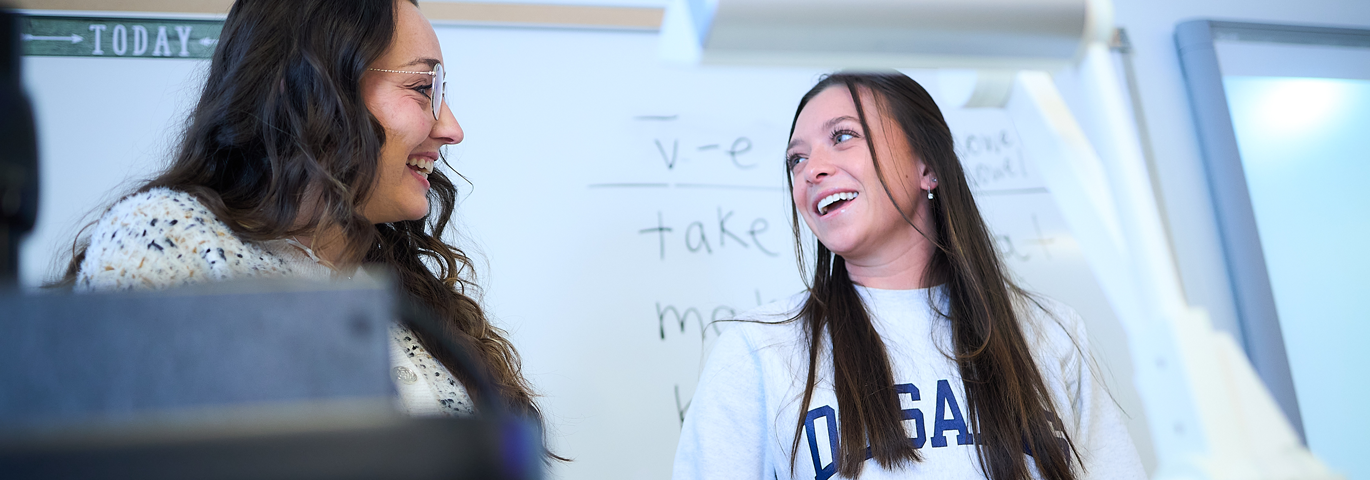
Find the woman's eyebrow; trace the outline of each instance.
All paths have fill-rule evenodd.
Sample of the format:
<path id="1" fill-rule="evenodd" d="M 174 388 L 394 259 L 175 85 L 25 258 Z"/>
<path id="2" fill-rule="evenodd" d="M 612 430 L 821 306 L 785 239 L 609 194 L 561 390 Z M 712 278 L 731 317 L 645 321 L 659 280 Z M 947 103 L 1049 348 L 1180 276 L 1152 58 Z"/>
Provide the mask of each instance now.
<path id="1" fill-rule="evenodd" d="M 849 115 L 845 115 L 830 119 L 823 124 L 821 130 L 829 130 L 835 127 L 836 125 L 845 121 L 849 121 L 858 122 L 858 119 Z M 787 150 L 795 148 L 797 146 L 803 145 L 806 143 L 801 139 L 793 139 L 787 147 Z"/>
<path id="2" fill-rule="evenodd" d="M 824 123 L 822 129 L 825 130 L 830 130 L 836 125 L 844 121 L 848 121 L 859 122 L 857 118 L 847 115 L 846 115 L 833 118 Z"/>
<path id="3" fill-rule="evenodd" d="M 440 60 L 433 58 L 424 57 L 415 59 L 398 67 L 399 68 L 405 68 L 421 64 L 426 65 L 431 68 L 442 62 Z"/>

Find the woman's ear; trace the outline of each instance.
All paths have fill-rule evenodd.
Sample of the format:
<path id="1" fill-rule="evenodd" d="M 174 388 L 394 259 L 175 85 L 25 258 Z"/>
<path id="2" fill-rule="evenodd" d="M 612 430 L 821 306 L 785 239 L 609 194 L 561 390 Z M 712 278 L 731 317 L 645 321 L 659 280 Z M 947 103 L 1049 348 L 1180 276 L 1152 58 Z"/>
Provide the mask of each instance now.
<path id="1" fill-rule="evenodd" d="M 936 188 L 938 182 L 936 173 L 928 167 L 926 163 L 920 161 L 918 163 L 920 179 L 920 189 L 931 192 Z"/>

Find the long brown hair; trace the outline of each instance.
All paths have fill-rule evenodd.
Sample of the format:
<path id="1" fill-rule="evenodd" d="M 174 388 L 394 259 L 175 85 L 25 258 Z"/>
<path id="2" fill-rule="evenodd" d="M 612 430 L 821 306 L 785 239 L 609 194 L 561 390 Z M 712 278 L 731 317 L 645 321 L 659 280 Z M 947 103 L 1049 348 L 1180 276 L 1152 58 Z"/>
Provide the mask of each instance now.
<path id="1" fill-rule="evenodd" d="M 542 422 L 530 385 L 521 374 L 520 359 L 506 333 L 489 322 L 477 299 L 471 258 L 441 238 L 455 209 L 457 190 L 451 178 L 436 168 L 430 176 L 429 203 L 438 207 L 420 220 L 373 224 L 360 214 L 374 182 L 386 130 L 364 104 L 359 84 L 365 69 L 388 49 L 395 35 L 396 0 L 237 0 L 226 17 L 199 102 L 189 116 L 183 139 L 168 169 L 136 190 L 168 188 L 193 194 L 244 241 L 263 241 L 322 231 L 338 231 L 345 240 L 344 262 L 382 264 L 391 270 L 409 300 L 423 306 L 439 317 L 445 334 L 475 347 L 477 360 L 484 365 L 505 408 Z M 420 343 L 467 386 L 473 380 L 441 340 L 413 329 Z M 73 286 L 89 242 L 78 237 L 65 275 L 52 286 Z"/>
<path id="2" fill-rule="evenodd" d="M 917 192 L 892 192 L 881 168 L 861 92 L 872 93 L 877 115 L 897 121 L 900 130 L 886 129 L 892 135 L 902 132 L 913 152 L 938 178 L 937 193 L 929 208 L 934 231 L 921 233 L 936 245 L 923 277 L 942 284 L 947 310 L 936 312 L 950 321 L 953 355 L 964 383 L 968 405 L 968 426 L 974 435 L 978 458 L 985 475 L 994 480 L 1030 479 L 1024 453 L 1028 451 L 1043 478 L 1055 480 L 1074 479 L 1071 457 L 1080 458 L 1068 434 L 1062 442 L 1053 426 L 1060 417 L 1035 363 L 1019 321 L 1020 313 L 1016 307 L 1030 299 L 1027 293 L 1015 285 L 995 251 L 989 231 L 981 217 L 953 147 L 952 134 L 934 100 L 917 82 L 899 73 L 840 73 L 825 77 L 800 100 L 795 120 L 811 99 L 828 88 L 845 88 L 852 96 L 875 169 L 889 199 Z M 847 271 L 845 260 L 817 240 L 815 267 L 807 299 L 793 320 L 802 324 L 808 348 L 808 372 L 791 454 L 792 462 L 797 455 L 806 411 L 813 396 L 825 333 L 831 342 L 834 390 L 840 412 L 839 447 L 833 458 L 840 476 L 855 477 L 861 472 L 869 441 L 869 453 L 883 468 L 894 468 L 922 460 L 905 433 L 888 353 Z M 792 204 L 792 224 L 801 271 L 806 271 L 798 210 Z M 918 228 L 896 200 L 895 205 L 909 225 Z M 934 289 L 929 289 L 929 303 L 937 306 Z"/>

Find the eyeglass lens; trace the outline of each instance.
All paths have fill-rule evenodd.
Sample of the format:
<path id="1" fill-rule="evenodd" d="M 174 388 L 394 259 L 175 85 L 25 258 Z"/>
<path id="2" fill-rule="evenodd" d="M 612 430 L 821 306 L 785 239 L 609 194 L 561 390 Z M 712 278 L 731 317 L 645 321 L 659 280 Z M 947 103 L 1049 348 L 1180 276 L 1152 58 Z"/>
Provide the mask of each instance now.
<path id="1" fill-rule="evenodd" d="M 434 75 L 432 91 L 432 110 L 435 120 L 440 119 L 441 111 L 442 107 L 445 102 L 445 73 L 442 64 L 439 63 L 434 65 Z"/>

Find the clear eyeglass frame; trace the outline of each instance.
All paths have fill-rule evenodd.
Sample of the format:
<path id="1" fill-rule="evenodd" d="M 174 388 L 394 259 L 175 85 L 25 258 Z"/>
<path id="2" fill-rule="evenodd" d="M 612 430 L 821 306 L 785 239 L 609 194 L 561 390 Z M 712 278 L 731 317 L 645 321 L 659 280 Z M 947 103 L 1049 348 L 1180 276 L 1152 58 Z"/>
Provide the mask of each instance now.
<path id="1" fill-rule="evenodd" d="M 372 68 L 366 70 L 391 73 L 416 74 L 430 75 L 434 79 L 429 97 L 433 115 L 435 120 L 440 120 L 442 105 L 445 105 L 445 72 L 442 63 L 435 63 L 432 71 L 423 72 L 421 71 L 406 71 Z"/>

